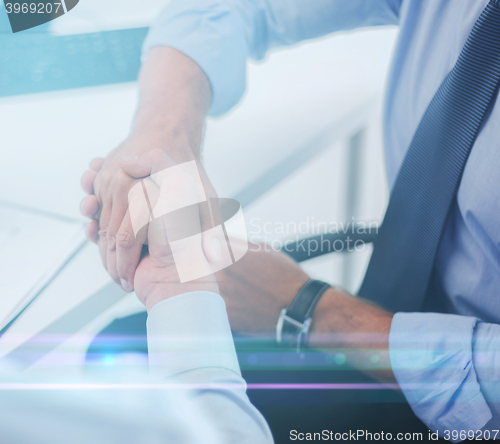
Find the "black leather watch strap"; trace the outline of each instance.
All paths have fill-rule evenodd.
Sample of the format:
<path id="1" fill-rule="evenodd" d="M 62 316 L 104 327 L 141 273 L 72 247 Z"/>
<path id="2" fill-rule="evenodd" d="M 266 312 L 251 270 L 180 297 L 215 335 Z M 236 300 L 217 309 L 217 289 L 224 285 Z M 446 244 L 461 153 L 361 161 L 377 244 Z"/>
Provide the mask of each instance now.
<path id="1" fill-rule="evenodd" d="M 292 318 L 302 323 L 308 318 L 311 317 L 316 305 L 323 294 L 330 286 L 329 284 L 319 280 L 311 279 L 305 283 L 296 296 L 287 310 L 287 315 Z"/>
<path id="2" fill-rule="evenodd" d="M 303 344 L 303 343 L 311 321 L 311 317 L 318 302 L 321 297 L 330 286 L 330 285 L 322 281 L 311 279 L 302 287 L 289 307 L 281 311 L 277 326 L 277 341 L 281 344 L 290 347 L 296 347 L 298 352 Z"/>

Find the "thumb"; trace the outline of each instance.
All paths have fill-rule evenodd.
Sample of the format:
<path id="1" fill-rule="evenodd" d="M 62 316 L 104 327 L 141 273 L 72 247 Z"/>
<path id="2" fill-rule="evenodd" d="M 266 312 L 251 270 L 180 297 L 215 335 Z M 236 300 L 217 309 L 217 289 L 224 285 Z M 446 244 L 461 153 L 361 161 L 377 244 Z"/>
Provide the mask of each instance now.
<path id="1" fill-rule="evenodd" d="M 175 165 L 175 162 L 163 151 L 159 149 L 155 149 L 138 156 L 124 156 L 120 158 L 120 166 L 124 172 L 134 178 L 138 179 L 146 177 L 156 173 L 157 172 Z"/>
<path id="2" fill-rule="evenodd" d="M 222 220 L 218 204 L 218 200 L 215 198 L 208 198 L 206 206 L 201 206 L 200 211 L 200 219 L 202 230 L 202 243 L 204 252 L 208 261 L 214 263 L 221 261 L 222 255 L 222 247 L 225 243 L 224 234 L 220 228 L 222 225 Z"/>

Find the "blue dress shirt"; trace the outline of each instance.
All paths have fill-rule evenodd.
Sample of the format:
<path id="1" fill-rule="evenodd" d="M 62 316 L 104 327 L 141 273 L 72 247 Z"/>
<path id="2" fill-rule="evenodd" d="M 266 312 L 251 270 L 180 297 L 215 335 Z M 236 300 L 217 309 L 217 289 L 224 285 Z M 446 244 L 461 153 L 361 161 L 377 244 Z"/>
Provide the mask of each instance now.
<path id="1" fill-rule="evenodd" d="M 438 88 L 454 64 L 475 22 L 486 5 L 488 0 L 255 0 L 172 0 L 151 31 L 145 44 L 145 54 L 152 46 L 169 46 L 179 50 L 195 60 L 208 76 L 213 90 L 212 115 L 223 114 L 239 101 L 245 89 L 246 59 L 261 59 L 270 48 L 324 35 L 337 31 L 376 25 L 399 25 L 400 32 L 389 77 L 384 110 L 384 130 L 386 163 L 389 185 L 393 184 L 417 125 Z M 438 313 L 396 313 L 390 333 L 390 358 L 395 375 L 416 414 L 432 429 L 447 437 L 446 431 L 500 429 L 500 349 L 500 211 L 500 158 L 498 152 L 498 138 L 500 122 L 500 106 L 496 103 L 480 132 L 470 155 L 437 258 L 436 279 L 441 289 Z"/>

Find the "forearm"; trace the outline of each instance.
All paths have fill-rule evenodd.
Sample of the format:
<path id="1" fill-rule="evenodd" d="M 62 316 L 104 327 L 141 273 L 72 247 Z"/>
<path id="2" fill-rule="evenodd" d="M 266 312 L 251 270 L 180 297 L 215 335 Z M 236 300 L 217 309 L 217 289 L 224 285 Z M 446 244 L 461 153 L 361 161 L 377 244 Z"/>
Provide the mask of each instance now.
<path id="1" fill-rule="evenodd" d="M 392 314 L 365 300 L 330 288 L 323 296 L 317 306 L 313 318 L 313 330 L 310 336 L 310 347 L 328 350 L 334 349 L 345 356 L 347 365 L 354 367 L 378 380 L 386 382 L 394 382 L 395 378 L 390 366 L 389 353 L 389 334 L 392 318 Z"/>
<path id="2" fill-rule="evenodd" d="M 166 150 L 175 161 L 183 161 L 199 155 L 205 118 L 211 101 L 211 92 L 209 83 L 206 76 L 198 65 L 188 57 L 174 49 L 166 47 L 156 47 L 150 51 L 142 67 L 139 79 L 140 96 L 138 109 L 134 121 L 131 135 L 129 139 L 138 141 L 143 148 L 146 142 L 149 149 L 158 148 Z"/>
<path id="3" fill-rule="evenodd" d="M 289 306 L 302 286 L 308 281 L 309 277 L 291 258 L 280 252 L 266 250 L 263 245 L 250 243 L 248 252 L 242 259 L 231 266 L 217 273 L 221 295 L 225 300 L 233 330 L 247 334 L 264 333 L 275 334 L 276 324 L 281 310 Z M 380 380 L 393 381 L 394 377 L 390 369 L 388 354 L 388 340 L 392 314 L 381 309 L 364 300 L 330 288 L 321 298 L 314 312 L 309 344 L 313 348 L 323 349 L 329 352 L 342 353 L 347 357 L 347 365 L 359 368 Z"/>

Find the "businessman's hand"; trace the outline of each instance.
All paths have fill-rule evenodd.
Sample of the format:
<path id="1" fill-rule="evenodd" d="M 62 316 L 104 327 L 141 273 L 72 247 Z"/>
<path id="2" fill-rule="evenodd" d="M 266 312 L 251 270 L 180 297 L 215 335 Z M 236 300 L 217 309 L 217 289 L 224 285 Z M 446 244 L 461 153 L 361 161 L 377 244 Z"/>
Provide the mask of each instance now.
<path id="1" fill-rule="evenodd" d="M 214 275 L 207 276 L 196 280 L 185 283 L 180 283 L 171 252 L 166 246 L 150 246 L 147 253 L 141 258 L 135 274 L 134 281 L 135 292 L 139 299 L 145 306 L 149 314 L 153 306 L 159 302 L 173 296 L 193 291 L 208 291 L 219 293 L 217 282 Z"/>
<path id="2" fill-rule="evenodd" d="M 139 299 L 145 306 L 149 314 L 154 305 L 172 296 L 193 291 L 208 291 L 219 293 L 217 282 L 214 273 L 198 279 L 182 283 L 179 278 L 178 270 L 171 250 L 168 244 L 158 243 L 150 243 L 144 250 L 134 276 L 134 284 L 135 292 Z M 195 267 L 205 267 L 209 265 L 204 255 L 201 243 L 198 238 L 194 238 L 186 248 L 185 254 L 190 257 L 191 265 Z M 150 229 L 149 237 L 165 237 L 165 233 L 151 233 L 152 229 L 157 231 L 158 227 Z M 156 186 L 151 181 L 146 187 L 150 188 Z"/>
<path id="3" fill-rule="evenodd" d="M 161 214 L 166 211 L 169 203 L 175 202 L 174 208 L 181 208 L 202 200 L 207 196 L 200 195 L 200 192 L 205 193 L 206 187 L 201 191 L 196 187 L 196 196 L 188 197 L 187 192 L 192 189 L 194 177 L 189 177 L 182 168 L 173 170 L 177 172 L 171 178 L 169 183 L 155 183 L 150 176 L 178 165 L 173 159 L 161 150 L 152 150 L 140 156 L 131 156 L 120 159 L 118 177 L 119 183 L 125 184 L 126 188 L 118 189 L 119 193 L 125 193 L 125 201 L 120 203 L 124 208 L 119 208 L 125 212 L 120 214 L 121 223 L 115 236 L 110 238 L 114 240 L 113 245 L 107 244 L 108 271 L 116 281 L 113 271 L 117 273 L 123 287 L 130 292 L 134 287 L 134 275 L 141 256 L 142 247 L 147 238 L 139 239 L 134 229 L 130 215 L 130 209 L 135 203 L 130 201 L 129 192 L 131 188 L 137 184 L 148 187 L 148 195 L 150 207 L 155 209 L 155 214 Z M 216 262 L 220 259 L 221 241 L 215 232 L 203 232 L 202 238 L 203 246 L 203 258 L 211 262 Z M 213 225 L 210 219 L 218 212 L 218 208 L 210 207 L 212 214 L 206 211 L 196 213 L 199 218 L 200 232 Z M 90 239 L 95 238 L 102 251 L 102 245 L 106 243 L 101 228 L 98 233 L 97 221 L 92 221 L 89 225 L 87 232 Z M 159 191 L 160 184 L 162 186 L 161 194 L 164 211 L 156 207 L 152 199 Z M 82 211 L 87 211 L 91 201 L 97 201 L 96 195 L 91 195 L 84 202 Z M 148 232 L 148 236 L 162 236 L 162 242 L 166 241 L 166 233 L 154 233 Z M 90 164 L 96 168 L 103 162 L 99 159 L 94 159 Z M 201 178 L 199 166 L 195 177 Z M 103 218 L 101 213 L 99 224 Z M 150 216 L 145 214 L 146 219 Z M 110 239 L 109 234 L 106 239 Z"/>
<path id="4" fill-rule="evenodd" d="M 128 139 L 111 153 L 106 159 L 96 159 L 92 161 L 90 169 L 82 176 L 82 186 L 89 195 L 82 203 L 81 208 L 83 214 L 91 219 L 87 232 L 89 239 L 98 243 L 103 263 L 113 279 L 129 291 L 133 289 L 134 274 L 140 258 L 142 246 L 131 234 L 132 228 L 126 217 L 128 192 L 138 179 L 125 174 L 120 165 L 124 158 L 132 160 L 144 154 L 151 153 L 158 149 L 165 151 L 177 164 L 192 160 L 197 160 L 207 198 L 216 197 L 216 193 L 207 178 L 199 161 L 204 120 L 211 96 L 209 83 L 205 75 L 193 61 L 184 55 L 170 48 L 154 48 L 150 53 L 141 71 L 140 80 L 141 98 L 132 133 Z M 211 239 L 204 237 L 204 247 L 207 257 L 211 260 L 217 260 L 219 252 Z M 201 214 L 202 222 L 206 225 L 211 224 L 210 215 Z"/>
<path id="5" fill-rule="evenodd" d="M 128 204 L 128 193 L 142 175 L 132 177 L 124 172 L 121 165 L 128 159 L 132 162 L 144 151 L 144 155 L 154 156 L 160 150 L 143 149 L 144 146 L 151 147 L 151 143 L 141 143 L 133 139 L 127 141 L 111 153 L 107 159 L 94 159 L 91 163 L 91 169 L 82 176 L 82 186 L 89 195 L 82 204 L 82 214 L 92 219 L 87 229 L 87 236 L 93 241 L 98 243 L 103 264 L 113 279 L 130 292 L 133 288 L 133 280 L 140 256 L 142 247 L 131 234 L 132 228 L 129 220 L 126 216 Z M 172 140 L 168 144 L 170 152 L 176 152 L 175 161 L 181 163 L 194 159 L 187 154 L 190 148 L 184 148 L 181 142 Z M 216 197 L 215 191 L 208 180 L 199 162 L 197 162 L 207 198 Z M 205 237 L 207 256 L 212 260 L 217 260 L 217 251 L 213 251 L 212 240 Z M 209 225 L 210 221 L 208 214 L 202 214 L 203 222 Z"/>
<path id="6" fill-rule="evenodd" d="M 141 243 L 148 241 L 147 254 L 145 247 L 134 277 L 134 287 L 137 295 L 149 311 L 153 305 L 164 299 L 174 295 L 193 291 L 202 290 L 218 292 L 217 284 L 209 262 L 205 256 L 200 235 L 183 238 L 181 243 L 176 242 L 175 259 L 171 249 L 170 240 L 185 231 L 187 225 L 199 232 L 201 227 L 198 207 L 189 204 L 199 200 L 200 194 L 198 173 L 194 172 L 189 164 L 177 165 L 169 156 L 158 150 L 158 151 L 140 156 L 137 160 L 121 162 L 123 170 L 132 176 L 144 176 L 142 183 L 129 195 L 129 208 L 125 220 L 129 221 L 131 213 L 136 221 L 138 216 L 149 220 L 150 211 L 144 209 L 144 196 L 146 191 L 150 207 L 157 216 L 147 226 L 147 240 L 145 234 L 133 233 Z M 190 208 L 187 213 L 171 212 L 166 211 L 175 208 Z M 188 275 L 193 277 L 206 275 L 200 279 L 189 280 Z M 134 230 L 139 229 L 135 223 Z M 158 215 L 167 214 L 164 218 Z M 154 174 L 159 171 L 163 173 Z"/>
<path id="7" fill-rule="evenodd" d="M 267 335 L 274 339 L 276 326 L 281 309 L 288 307 L 300 289 L 309 278 L 292 259 L 280 252 L 272 251 L 265 251 L 263 245 L 250 244 L 248 253 L 239 261 L 227 268 L 216 273 L 221 295 L 225 301 L 232 330 L 248 334 Z M 338 350 L 344 348 L 350 365 L 361 368 L 373 378 L 386 382 L 396 382 L 390 366 L 388 347 L 388 340 L 392 314 L 372 303 L 330 287 L 321 298 L 312 316 L 313 320 L 308 344 L 313 348 Z M 375 365 L 370 359 L 375 351 L 380 361 Z"/>
<path id="8" fill-rule="evenodd" d="M 272 250 L 267 246 L 262 244 L 249 244 L 249 250 L 243 258 L 229 267 L 216 273 L 222 297 L 225 301 L 232 330 L 244 333 L 257 333 L 274 332 L 281 309 L 287 307 L 292 301 L 299 290 L 309 278 L 307 274 L 301 270 L 297 263 L 283 253 Z"/>

